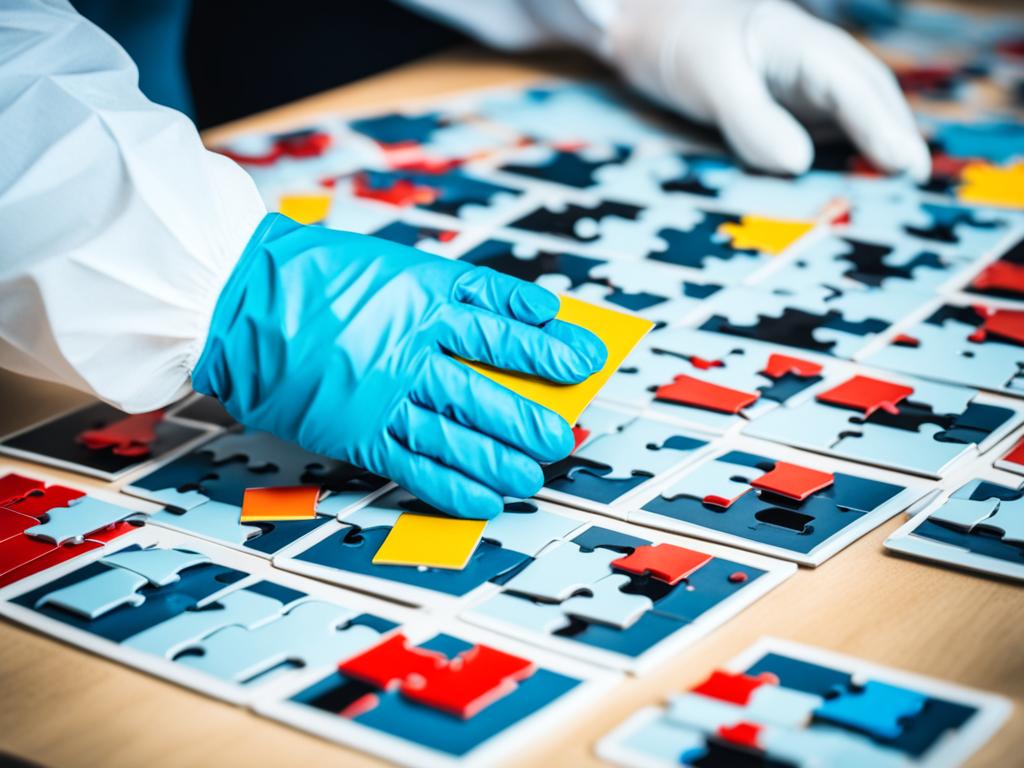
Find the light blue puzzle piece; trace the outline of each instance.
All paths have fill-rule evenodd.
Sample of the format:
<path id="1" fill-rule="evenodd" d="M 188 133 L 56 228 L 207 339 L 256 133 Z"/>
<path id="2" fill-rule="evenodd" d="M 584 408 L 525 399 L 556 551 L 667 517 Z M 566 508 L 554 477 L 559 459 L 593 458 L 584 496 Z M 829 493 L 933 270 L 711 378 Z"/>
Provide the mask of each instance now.
<path id="1" fill-rule="evenodd" d="M 48 510 L 46 514 L 46 522 L 31 527 L 24 531 L 26 535 L 57 545 L 61 545 L 68 542 L 79 542 L 88 534 L 101 529 L 135 514 L 129 509 L 102 501 L 90 496 L 86 496 L 71 501 L 67 507 L 61 507 Z"/>
<path id="2" fill-rule="evenodd" d="M 822 450 L 829 450 L 838 442 L 840 433 L 854 429 L 860 429 L 860 425 L 854 425 L 849 420 L 858 414 L 843 409 L 824 406 L 814 401 L 805 401 L 796 406 L 776 409 L 767 413 L 744 427 L 742 433 L 750 436 L 796 446 Z"/>
<path id="3" fill-rule="evenodd" d="M 577 423 L 588 431 L 589 435 L 580 448 L 604 435 L 615 433 L 632 418 L 630 414 L 608 408 L 598 403 L 592 403 L 583 413 Z"/>
<path id="4" fill-rule="evenodd" d="M 951 494 L 951 498 L 964 499 L 970 499 L 975 490 L 985 481 L 976 478 L 969 481 L 957 489 Z"/>
<path id="5" fill-rule="evenodd" d="M 188 568 L 211 561 L 207 556 L 197 553 L 174 549 L 153 548 L 140 550 L 125 550 L 103 558 L 101 562 L 106 565 L 124 568 L 146 578 L 152 586 L 164 586 L 179 580 L 179 573 Z"/>
<path id="6" fill-rule="evenodd" d="M 670 697 L 666 714 L 666 720 L 687 728 L 693 728 L 708 733 L 717 733 L 720 727 L 733 725 L 743 721 L 747 715 L 744 707 L 719 699 L 690 692 L 684 692 Z"/>
<path id="7" fill-rule="evenodd" d="M 656 476 L 665 472 L 685 459 L 704 444 L 696 445 L 692 449 L 670 448 L 661 447 L 673 437 L 685 437 L 680 429 L 648 419 L 638 417 L 630 421 L 618 432 L 601 436 L 576 451 L 577 456 L 611 467 L 611 471 L 602 476 L 609 479 L 628 479 L 639 471 Z"/>
<path id="8" fill-rule="evenodd" d="M 562 613 L 591 622 L 595 622 L 625 630 L 633 625 L 642 615 L 653 608 L 653 602 L 645 596 L 625 593 L 620 590 L 631 582 L 630 576 L 615 574 L 598 580 L 589 589 L 591 596 L 578 595 L 570 598 L 561 604 Z"/>
<path id="9" fill-rule="evenodd" d="M 673 765 L 687 764 L 706 753 L 706 745 L 705 736 L 698 730 L 683 727 L 663 717 L 657 717 L 627 735 L 620 743 L 624 747 L 642 754 L 647 757 Z"/>
<path id="10" fill-rule="evenodd" d="M 174 488 L 166 488 L 153 491 L 145 490 L 142 495 L 146 498 L 177 510 L 187 511 L 209 502 L 209 498 L 198 491 L 192 490 L 185 492 L 181 492 Z"/>
<path id="11" fill-rule="evenodd" d="M 814 713 L 825 701 L 821 696 L 775 685 L 767 684 L 758 687 L 751 693 L 746 709 L 747 719 L 753 722 L 798 729 L 805 727 L 810 723 Z"/>
<path id="12" fill-rule="evenodd" d="M 911 401 L 928 403 L 932 408 L 933 412 L 941 414 L 946 413 L 963 413 L 978 394 L 975 390 L 959 386 L 930 381 L 914 380 L 912 384 L 914 391 L 907 399 Z"/>
<path id="13" fill-rule="evenodd" d="M 994 514 L 1000 505 L 1000 499 L 992 498 L 981 500 L 973 500 L 961 498 L 950 497 L 945 503 L 929 515 L 930 520 L 944 522 L 969 531 L 973 526 Z"/>
<path id="14" fill-rule="evenodd" d="M 36 610 L 46 606 L 53 606 L 70 612 L 91 621 L 96 619 L 119 607 L 127 605 L 138 607 L 145 601 L 145 597 L 136 592 L 147 584 L 147 579 L 131 571 L 119 568 L 112 568 L 108 570 L 72 585 L 47 594 L 37 600 L 35 606 Z"/>
<path id="15" fill-rule="evenodd" d="M 815 714 L 820 718 L 861 731 L 881 739 L 896 739 L 902 732 L 904 727 L 900 721 L 919 714 L 927 701 L 926 697 L 914 691 L 880 682 L 867 681 L 857 692 L 844 690 L 837 696 L 826 700 Z"/>
<path id="16" fill-rule="evenodd" d="M 342 516 L 342 522 L 365 529 L 380 527 L 392 528 L 401 515 L 408 511 L 398 504 L 413 501 L 414 497 L 406 491 L 400 488 L 395 488 L 365 506 Z"/>
<path id="17" fill-rule="evenodd" d="M 701 500 L 709 496 L 717 496 L 727 499 L 734 499 L 751 490 L 749 481 L 764 474 L 754 468 L 729 463 L 716 459 L 702 463 L 677 480 L 661 493 L 662 497 L 668 500 L 681 496 L 687 496 Z"/>
<path id="18" fill-rule="evenodd" d="M 934 436 L 943 430 L 936 424 L 922 424 L 917 433 L 868 423 L 854 426 L 860 434 L 843 437 L 831 449 L 838 455 L 878 465 L 921 473 L 937 477 L 942 475 L 947 466 L 972 448 L 970 445 L 938 441 Z"/>
<path id="19" fill-rule="evenodd" d="M 488 521 L 481 537 L 498 542 L 504 548 L 532 556 L 536 556 L 542 549 L 553 541 L 563 537 L 582 525 L 579 521 L 542 509 L 537 509 L 530 513 L 505 512 Z"/>
<path id="20" fill-rule="evenodd" d="M 589 552 L 584 552 L 573 542 L 558 542 L 504 584 L 506 590 L 553 602 L 562 602 L 578 591 L 591 588 L 596 581 L 610 574 L 610 563 L 622 554 L 602 547 Z"/>
<path id="21" fill-rule="evenodd" d="M 845 731 L 818 726 L 804 729 L 792 729 L 767 726 L 760 733 L 758 739 L 766 753 L 777 760 L 799 766 L 827 766 L 833 768 L 907 768 L 908 764 L 905 753 L 883 747 L 862 736 Z"/>
<path id="22" fill-rule="evenodd" d="M 182 512 L 164 510 L 151 516 L 148 520 L 154 524 L 189 532 L 201 537 L 238 546 L 242 545 L 249 539 L 259 535 L 262 530 L 258 527 L 239 523 L 240 507 L 216 501 L 208 501 Z"/>
<path id="23" fill-rule="evenodd" d="M 1002 534 L 1003 541 L 1013 543 L 1024 544 L 1024 499 L 1000 501 L 998 509 L 994 515 L 982 521 L 983 525 L 1000 530 Z"/>
<path id="24" fill-rule="evenodd" d="M 365 625 L 342 626 L 357 615 L 351 609 L 319 601 L 308 601 L 297 605 L 280 618 L 252 629 L 239 626 L 231 626 L 214 632 L 198 645 L 201 655 L 185 654 L 175 661 L 230 682 L 246 683 L 286 664 L 309 668 L 336 663 L 369 647 L 379 640 L 381 633 Z"/>
<path id="25" fill-rule="evenodd" d="M 470 614 L 518 626 L 524 629 L 544 635 L 549 635 L 568 626 L 570 622 L 558 605 L 537 603 L 525 598 L 501 592 L 488 599 L 471 610 Z"/>
<path id="26" fill-rule="evenodd" d="M 221 597 L 217 601 L 198 610 L 186 610 L 176 616 L 124 640 L 121 644 L 140 651 L 171 659 L 181 651 L 200 642 L 203 638 L 217 630 L 230 626 L 251 627 L 256 624 L 278 616 L 284 605 L 279 601 L 252 591 L 241 589 Z"/>

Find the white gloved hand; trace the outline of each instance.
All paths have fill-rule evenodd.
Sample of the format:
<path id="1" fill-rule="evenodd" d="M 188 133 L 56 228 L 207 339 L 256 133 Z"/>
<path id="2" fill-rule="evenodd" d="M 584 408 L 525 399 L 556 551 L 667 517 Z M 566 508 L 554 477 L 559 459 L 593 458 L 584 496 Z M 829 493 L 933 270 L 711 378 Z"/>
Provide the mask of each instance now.
<path id="1" fill-rule="evenodd" d="M 814 156 L 811 139 L 803 124 L 835 121 L 870 161 L 885 172 L 907 172 L 918 182 L 928 179 L 931 158 L 892 73 L 847 33 L 814 17 L 786 0 L 619 0 L 614 17 L 608 20 L 603 52 L 635 87 L 654 99 L 697 121 L 717 125 L 733 149 L 750 165 L 773 172 L 798 174 L 808 170 Z"/>

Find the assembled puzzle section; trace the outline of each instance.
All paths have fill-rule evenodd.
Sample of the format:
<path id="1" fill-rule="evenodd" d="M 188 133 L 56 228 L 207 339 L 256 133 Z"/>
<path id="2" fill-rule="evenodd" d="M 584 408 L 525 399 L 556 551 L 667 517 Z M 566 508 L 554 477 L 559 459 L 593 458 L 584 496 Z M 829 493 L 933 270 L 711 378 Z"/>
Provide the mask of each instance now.
<path id="1" fill-rule="evenodd" d="M 806 454 L 751 441 L 737 441 L 735 448 L 694 464 L 628 517 L 631 523 L 674 531 L 772 555 L 814 567 L 925 495 L 925 485 L 897 475 L 887 475 L 885 481 L 857 474 L 836 462 L 814 461 Z M 768 455 L 753 451 L 772 451 Z"/>
<path id="2" fill-rule="evenodd" d="M 380 605 L 342 591 L 318 589 L 314 596 L 302 580 L 274 572 L 266 563 L 175 532 L 147 527 L 60 569 L 33 577 L 3 591 L 0 613 L 16 621 L 122 663 L 230 701 L 244 702 L 261 686 L 296 674 L 297 670 L 331 664 L 377 643 L 398 624 L 376 613 Z"/>
<path id="3" fill-rule="evenodd" d="M 112 481 L 155 460 L 168 456 L 209 435 L 216 425 L 189 421 L 181 421 L 162 410 L 141 414 L 128 414 L 103 403 L 95 403 L 52 418 L 5 437 L 0 444 L 0 453 Z"/>
<path id="4" fill-rule="evenodd" d="M 990 298 L 1018 301 L 1024 301 L 1024 236 L 994 260 L 988 263 L 973 277 L 964 289 L 968 293 Z"/>
<path id="5" fill-rule="evenodd" d="M 825 382 L 815 390 L 747 425 L 743 430 L 744 434 L 856 461 L 940 479 L 958 464 L 981 454 L 1021 423 L 1022 415 L 1018 408 L 1000 404 L 977 390 L 920 379 L 882 374 L 874 375 L 852 374 Z"/>
<path id="6" fill-rule="evenodd" d="M 1024 488 L 1020 483 L 1010 486 L 988 479 L 974 478 L 958 488 L 950 495 L 915 516 L 885 541 L 885 546 L 892 551 L 963 569 L 1024 581 Z"/>
<path id="7" fill-rule="evenodd" d="M 151 516 L 149 521 L 268 558 L 303 536 L 334 519 L 337 514 L 381 490 L 387 484 L 384 479 L 348 464 L 313 454 L 267 433 L 248 430 L 229 431 L 139 478 L 122 491 L 164 505 L 165 509 Z M 246 514 L 246 506 L 261 510 Z"/>
<path id="8" fill-rule="evenodd" d="M 1024 376 L 1020 373 L 1024 367 L 1024 310 L 1006 308 L 980 303 L 941 303 L 922 321 L 900 328 L 900 333 L 888 341 L 887 345 L 865 356 L 863 363 L 922 377 L 1024 397 Z"/>
<path id="9" fill-rule="evenodd" d="M 27 577 L 92 551 L 102 549 L 143 523 L 141 514 L 136 510 L 110 502 L 105 494 L 87 494 L 83 490 L 58 484 L 36 475 L 30 476 L 10 471 L 10 467 L 0 464 L 0 587 L 15 583 Z"/>
<path id="10" fill-rule="evenodd" d="M 544 466 L 545 485 L 538 495 L 543 498 L 625 519 L 630 498 L 650 484 L 657 483 L 677 469 L 694 460 L 709 448 L 710 435 L 688 431 L 681 428 L 595 402 L 586 409 L 573 429 L 576 445 L 573 453 L 564 459 Z"/>
<path id="11" fill-rule="evenodd" d="M 507 578 L 500 579 L 501 591 L 485 597 L 459 614 L 466 621 L 595 664 L 639 673 L 676 653 L 731 618 L 796 572 L 792 564 L 681 538 L 654 534 L 636 527 L 591 525 L 570 538 L 551 543 L 537 557 Z"/>
<path id="12" fill-rule="evenodd" d="M 879 666 L 807 646 L 766 638 L 686 692 L 670 696 L 664 706 L 642 709 L 597 744 L 598 756 L 627 768 L 686 765 L 714 768 L 743 765 L 786 766 L 868 766 L 886 768 L 917 766 L 957 766 L 982 747 L 1010 715 L 1010 703 L 1002 697 Z"/>
<path id="13" fill-rule="evenodd" d="M 547 733 L 566 726 L 603 699 L 618 678 L 455 622 L 447 622 L 442 632 L 431 626 L 410 627 L 356 654 L 340 657 L 335 665 L 309 674 L 300 685 L 262 698 L 254 706 L 259 713 L 330 740 L 370 753 L 405 766 L 488 766 L 521 759 L 532 743 Z"/>
<path id="14" fill-rule="evenodd" d="M 525 567 L 548 544 L 569 535 L 584 523 L 558 507 L 530 500 L 507 503 L 502 514 L 486 523 L 475 535 L 459 561 L 435 563 L 432 549 L 448 546 L 442 538 L 452 535 L 446 526 L 436 524 L 440 513 L 402 489 L 396 488 L 316 531 L 275 557 L 274 566 L 332 583 L 365 591 L 411 605 L 424 606 L 447 605 L 476 593 L 497 591 L 496 583 Z M 386 554 L 395 541 L 389 542 L 400 519 L 409 515 L 434 517 L 436 523 L 427 528 L 427 535 L 405 547 L 407 555 L 398 564 Z M 462 510 L 467 517 L 472 517 L 472 510 Z"/>
<path id="15" fill-rule="evenodd" d="M 840 364 L 831 358 L 802 353 L 783 347 L 685 328 L 668 327 L 656 330 L 642 340 L 602 391 L 601 398 L 636 408 L 648 408 L 659 417 L 714 433 L 726 433 L 791 399 L 839 369 Z"/>

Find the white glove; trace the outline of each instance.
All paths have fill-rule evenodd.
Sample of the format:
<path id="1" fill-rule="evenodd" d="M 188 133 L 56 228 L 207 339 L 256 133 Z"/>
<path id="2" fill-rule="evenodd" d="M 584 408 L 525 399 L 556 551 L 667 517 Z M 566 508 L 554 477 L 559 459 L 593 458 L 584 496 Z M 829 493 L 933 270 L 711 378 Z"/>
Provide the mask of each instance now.
<path id="1" fill-rule="evenodd" d="M 918 182 L 929 178 L 931 157 L 891 72 L 848 34 L 784 0 L 619 0 L 613 16 L 608 21 L 602 51 L 640 91 L 694 120 L 717 125 L 735 151 L 750 165 L 774 172 L 797 174 L 808 170 L 814 154 L 810 136 L 802 123 L 836 122 L 875 166 L 887 172 L 907 172 Z"/>

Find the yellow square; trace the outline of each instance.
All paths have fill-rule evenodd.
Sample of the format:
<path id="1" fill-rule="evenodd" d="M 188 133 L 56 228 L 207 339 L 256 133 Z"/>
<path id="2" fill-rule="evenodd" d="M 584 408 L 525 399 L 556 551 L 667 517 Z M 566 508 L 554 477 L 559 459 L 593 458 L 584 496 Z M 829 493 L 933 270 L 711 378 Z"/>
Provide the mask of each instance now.
<path id="1" fill-rule="evenodd" d="M 327 216 L 332 199 L 332 195 L 325 193 L 316 193 L 312 194 L 290 194 L 282 195 L 279 200 L 279 212 L 301 224 L 314 224 L 323 221 Z"/>
<path id="2" fill-rule="evenodd" d="M 398 519 L 372 559 L 373 565 L 397 565 L 422 566 L 455 570 L 462 570 L 467 564 L 480 540 L 487 521 L 462 519 L 435 515 L 403 513 Z"/>
<path id="3" fill-rule="evenodd" d="M 463 361 L 468 366 L 514 392 L 559 414 L 571 425 L 575 424 L 582 412 L 608 380 L 633 348 L 655 324 L 651 321 L 628 314 L 591 304 L 563 295 L 557 319 L 583 327 L 597 335 L 607 345 L 608 357 L 605 366 L 583 382 L 572 385 L 558 384 L 529 375 L 497 369 L 479 363 Z"/>

